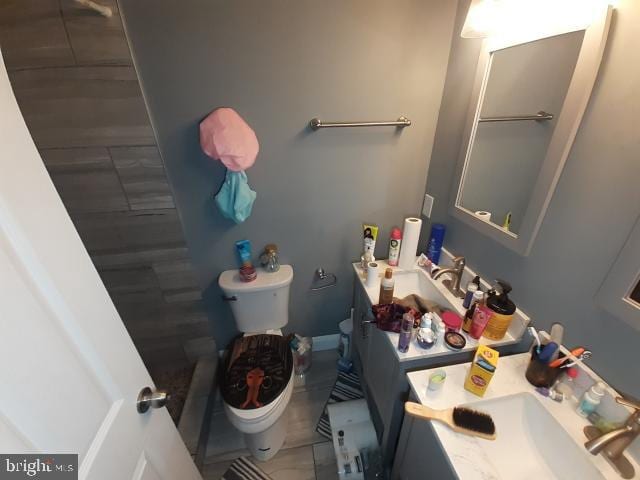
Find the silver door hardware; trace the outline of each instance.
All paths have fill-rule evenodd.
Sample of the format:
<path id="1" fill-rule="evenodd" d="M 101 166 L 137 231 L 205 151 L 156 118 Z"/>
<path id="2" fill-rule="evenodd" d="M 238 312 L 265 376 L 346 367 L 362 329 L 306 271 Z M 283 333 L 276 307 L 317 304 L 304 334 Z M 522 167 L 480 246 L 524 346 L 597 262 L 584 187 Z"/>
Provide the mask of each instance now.
<path id="1" fill-rule="evenodd" d="M 142 414 L 146 412 L 151 408 L 161 408 L 165 406 L 170 397 L 166 391 L 162 390 L 153 390 L 149 387 L 144 387 L 139 393 L 136 405 L 138 413 Z"/>

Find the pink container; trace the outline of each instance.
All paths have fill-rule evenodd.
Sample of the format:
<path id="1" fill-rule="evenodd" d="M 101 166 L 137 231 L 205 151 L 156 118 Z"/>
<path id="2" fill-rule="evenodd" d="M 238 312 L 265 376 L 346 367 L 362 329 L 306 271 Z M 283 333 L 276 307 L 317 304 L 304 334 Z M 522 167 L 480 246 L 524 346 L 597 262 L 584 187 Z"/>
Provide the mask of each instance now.
<path id="1" fill-rule="evenodd" d="M 469 333 L 470 336 L 475 339 L 479 339 L 482 335 L 489 321 L 493 311 L 484 305 L 477 305 L 475 309 Z"/>
<path id="2" fill-rule="evenodd" d="M 460 330 L 462 323 L 462 318 L 455 313 L 450 311 L 447 311 L 442 314 L 442 319 L 446 326 L 447 330 L 458 332 Z"/>

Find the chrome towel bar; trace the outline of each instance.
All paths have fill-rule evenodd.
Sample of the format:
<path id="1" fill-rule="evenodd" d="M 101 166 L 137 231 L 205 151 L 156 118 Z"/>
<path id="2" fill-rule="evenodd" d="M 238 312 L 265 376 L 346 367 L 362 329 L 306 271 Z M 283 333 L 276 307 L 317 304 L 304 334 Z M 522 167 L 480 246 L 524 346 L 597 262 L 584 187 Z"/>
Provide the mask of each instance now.
<path id="1" fill-rule="evenodd" d="M 309 123 L 310 129 L 317 130 L 323 128 L 352 127 L 363 127 L 386 126 L 392 126 L 400 128 L 403 128 L 411 125 L 411 121 L 402 115 L 395 121 L 384 121 L 362 122 L 324 122 L 317 118 L 313 118 Z"/>
<path id="2" fill-rule="evenodd" d="M 520 121 L 546 121 L 554 119 L 554 115 L 543 111 L 541 111 L 534 115 L 526 115 L 508 116 L 486 117 L 479 118 L 479 122 L 497 122 Z"/>

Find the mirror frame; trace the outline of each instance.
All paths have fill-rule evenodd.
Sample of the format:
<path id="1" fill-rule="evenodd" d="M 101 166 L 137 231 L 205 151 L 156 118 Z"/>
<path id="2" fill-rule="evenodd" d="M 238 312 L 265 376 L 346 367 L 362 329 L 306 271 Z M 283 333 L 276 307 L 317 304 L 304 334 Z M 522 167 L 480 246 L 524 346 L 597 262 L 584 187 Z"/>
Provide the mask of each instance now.
<path id="1" fill-rule="evenodd" d="M 485 235 L 524 256 L 529 254 L 541 225 L 572 146 L 591 95 L 603 56 L 609 30 L 613 8 L 604 5 L 602 11 L 586 29 L 576 65 L 543 162 L 518 233 L 507 231 L 501 227 L 478 218 L 472 211 L 462 206 L 461 201 L 465 175 L 477 128 L 483 98 L 490 72 L 492 53 L 502 49 L 549 37 L 581 30 L 576 28 L 551 32 L 541 36 L 508 40 L 484 39 L 479 57 L 462 144 L 454 177 L 453 190 L 457 193 L 451 198 L 450 212 L 453 216 Z"/>

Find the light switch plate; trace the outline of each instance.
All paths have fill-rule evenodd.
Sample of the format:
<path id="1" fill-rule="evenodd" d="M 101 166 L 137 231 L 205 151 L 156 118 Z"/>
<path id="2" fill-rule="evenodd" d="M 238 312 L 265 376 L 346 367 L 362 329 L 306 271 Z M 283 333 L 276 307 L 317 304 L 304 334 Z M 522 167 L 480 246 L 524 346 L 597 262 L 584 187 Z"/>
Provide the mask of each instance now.
<path id="1" fill-rule="evenodd" d="M 422 213 L 425 217 L 430 218 L 434 201 L 434 197 L 430 196 L 429 194 L 425 194 L 425 197 L 422 210 Z"/>

